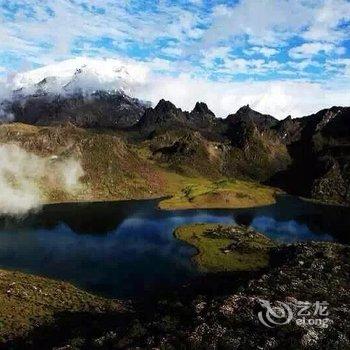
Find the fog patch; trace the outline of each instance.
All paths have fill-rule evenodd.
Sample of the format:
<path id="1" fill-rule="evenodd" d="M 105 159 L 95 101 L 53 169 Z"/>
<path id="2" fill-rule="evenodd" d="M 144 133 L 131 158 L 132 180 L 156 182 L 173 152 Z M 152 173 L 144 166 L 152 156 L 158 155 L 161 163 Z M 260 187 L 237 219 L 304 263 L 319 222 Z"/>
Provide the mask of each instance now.
<path id="1" fill-rule="evenodd" d="M 13 121 L 15 117 L 14 117 L 13 113 L 9 112 L 8 112 L 5 110 L 0 106 L 0 124 L 3 123 L 8 123 Z"/>
<path id="2" fill-rule="evenodd" d="M 74 194 L 81 189 L 80 177 L 84 174 L 80 162 L 73 158 L 65 159 L 61 159 L 57 156 L 45 157 L 41 157 L 26 151 L 15 144 L 4 144 L 0 146 L 0 214 L 17 215 L 23 215 L 29 211 L 40 209 L 46 199 L 48 189 L 56 189 Z"/>

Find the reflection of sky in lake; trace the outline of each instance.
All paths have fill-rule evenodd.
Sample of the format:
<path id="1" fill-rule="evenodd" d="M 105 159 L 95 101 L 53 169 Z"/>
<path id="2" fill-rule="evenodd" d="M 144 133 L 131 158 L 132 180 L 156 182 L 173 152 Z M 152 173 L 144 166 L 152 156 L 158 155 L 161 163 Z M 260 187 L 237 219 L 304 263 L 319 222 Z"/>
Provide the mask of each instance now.
<path id="1" fill-rule="evenodd" d="M 333 236 L 343 239 L 348 236 L 348 211 L 340 212 L 344 209 L 316 206 L 287 196 L 282 198 L 274 205 L 250 209 L 218 210 L 161 211 L 156 209 L 155 201 L 103 203 L 71 204 L 48 206 L 41 212 L 20 220 L 0 217 L 0 265 L 6 268 L 10 268 L 69 281 L 85 289 L 108 296 L 117 297 L 125 297 L 137 295 L 160 288 L 171 287 L 185 282 L 198 273 L 189 258 L 196 252 L 194 248 L 176 239 L 173 235 L 174 229 L 181 225 L 200 222 L 228 224 L 233 223 L 249 225 L 275 239 L 282 242 L 289 242 L 309 240 L 331 240 Z"/>
<path id="2" fill-rule="evenodd" d="M 251 226 L 257 230 L 280 242 L 289 243 L 297 241 L 322 240 L 333 240 L 332 236 L 325 234 L 315 234 L 309 229 L 307 225 L 299 223 L 295 220 L 283 221 L 279 221 L 271 217 L 260 216 L 262 217 L 257 217 L 252 221 Z"/>
<path id="3" fill-rule="evenodd" d="M 137 215 L 133 215 L 125 219 L 114 229 L 102 235 L 95 234 L 76 234 L 68 225 L 61 223 L 51 229 L 25 230 L 14 232 L 1 231 L 0 240 L 0 263 L 7 267 L 15 268 L 75 282 L 80 286 L 106 295 L 119 296 L 137 294 L 152 289 L 156 285 L 160 284 L 169 285 L 184 281 L 190 276 L 197 273 L 189 258 L 196 252 L 193 248 L 173 237 L 173 232 L 176 227 L 184 224 L 197 222 L 226 223 L 234 223 L 232 216 L 218 216 L 201 213 L 192 215 L 172 215 L 160 218 L 147 218 Z"/>

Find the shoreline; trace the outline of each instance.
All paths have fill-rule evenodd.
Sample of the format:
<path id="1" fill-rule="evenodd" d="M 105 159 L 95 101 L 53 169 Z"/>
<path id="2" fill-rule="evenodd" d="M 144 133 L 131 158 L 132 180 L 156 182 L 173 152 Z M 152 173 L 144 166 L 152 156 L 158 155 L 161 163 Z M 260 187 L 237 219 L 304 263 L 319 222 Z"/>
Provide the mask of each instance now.
<path id="1" fill-rule="evenodd" d="M 350 207 L 350 205 L 333 202 L 328 202 L 322 201 L 315 199 L 306 197 L 294 195 L 286 192 L 280 192 L 276 194 L 275 199 L 272 203 L 261 204 L 242 206 L 206 206 L 190 207 L 188 206 L 168 208 L 159 206 L 162 200 L 171 199 L 173 196 L 162 196 L 139 198 L 117 199 L 98 199 L 76 200 L 59 201 L 49 202 L 45 202 L 40 205 L 40 207 L 46 207 L 58 205 L 68 204 L 83 204 L 116 203 L 138 201 L 136 202 L 145 201 L 158 201 L 156 208 L 160 210 L 167 211 L 206 210 L 217 210 L 234 209 L 238 209 L 257 208 L 276 204 L 278 196 L 289 196 L 294 197 L 306 202 L 311 203 L 318 205 L 337 207 L 348 208 Z"/>
<path id="2" fill-rule="evenodd" d="M 46 202 L 41 205 L 41 207 L 46 207 L 58 205 L 82 204 L 117 203 L 138 201 L 136 202 L 147 201 L 159 201 L 156 207 L 156 209 L 164 211 L 176 211 L 199 210 L 215 210 L 236 209 L 240 209 L 257 208 L 276 204 L 277 200 L 268 203 L 243 206 L 208 206 L 188 207 L 190 206 L 167 208 L 161 208 L 160 204 L 162 200 L 169 198 L 170 197 L 151 197 L 147 198 L 139 198 L 125 199 L 121 199 L 87 200 L 66 201 L 50 202 Z"/>

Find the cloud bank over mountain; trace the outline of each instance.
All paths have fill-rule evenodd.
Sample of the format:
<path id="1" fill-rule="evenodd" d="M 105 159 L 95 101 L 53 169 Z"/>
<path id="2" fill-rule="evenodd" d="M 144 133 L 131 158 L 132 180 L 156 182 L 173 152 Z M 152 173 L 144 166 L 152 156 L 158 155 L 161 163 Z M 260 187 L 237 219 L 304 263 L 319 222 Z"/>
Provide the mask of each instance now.
<path id="1" fill-rule="evenodd" d="M 18 82 L 25 72 L 37 69 L 36 74 L 45 79 L 48 72 L 56 76 L 54 64 L 62 75 L 70 71 L 70 61 L 82 62 L 86 56 L 92 59 L 111 58 L 130 63 L 127 69 L 130 79 L 121 72 L 113 72 L 114 80 L 110 81 L 110 73 L 103 75 L 111 67 L 109 62 L 91 64 L 104 78 L 97 79 L 93 73 L 81 74 L 78 80 L 86 86 L 117 88 L 126 80 L 128 86 L 135 86 L 135 93 L 154 102 L 161 97 L 171 99 L 183 108 L 191 108 L 195 100 L 205 100 L 220 117 L 233 111 L 243 104 L 248 103 L 266 113 L 272 113 L 281 118 L 288 114 L 299 116 L 313 112 L 323 107 L 348 103 L 350 86 L 350 2 L 346 0 L 258 0 L 168 1 L 117 1 L 95 0 L 91 1 L 65 0 L 54 1 L 14 0 L 0 4 L 0 79 Z M 52 89 L 56 81 L 51 80 Z M 72 82 L 71 88 L 79 82 Z"/>
<path id="2" fill-rule="evenodd" d="M 279 118 L 283 118 L 289 115 L 297 117 L 313 113 L 322 108 L 330 107 L 330 105 L 348 105 L 348 91 L 345 87 L 327 86 L 317 82 L 297 81 L 254 81 L 234 82 L 214 81 L 201 77 L 194 77 L 188 73 L 175 76 L 154 71 L 149 63 L 132 60 L 114 59 L 96 59 L 84 57 L 79 57 L 42 67 L 37 69 L 15 74 L 3 84 L 7 93 L 5 97 L 9 97 L 9 91 L 16 91 L 21 94 L 32 94 L 38 91 L 43 91 L 56 94 L 68 94 L 78 90 L 88 94 L 98 90 L 122 90 L 127 94 L 156 104 L 162 98 L 168 99 L 183 109 L 191 110 L 197 101 L 205 101 L 218 117 L 224 117 L 234 112 L 243 105 L 250 104 L 252 108 L 264 113 L 273 115 Z M 11 120 L 11 115 L 0 112 L 0 119 L 7 121 Z"/>

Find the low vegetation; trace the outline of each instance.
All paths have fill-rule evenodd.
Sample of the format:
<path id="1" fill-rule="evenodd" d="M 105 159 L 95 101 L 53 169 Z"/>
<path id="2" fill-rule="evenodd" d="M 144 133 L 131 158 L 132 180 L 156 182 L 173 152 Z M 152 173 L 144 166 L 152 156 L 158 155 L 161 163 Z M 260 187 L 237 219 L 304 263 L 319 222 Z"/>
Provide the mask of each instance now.
<path id="1" fill-rule="evenodd" d="M 171 195 L 171 199 L 163 200 L 160 204 L 161 209 L 221 208 L 249 207 L 274 203 L 276 190 L 253 182 L 234 180 L 213 180 L 213 171 L 209 175 L 205 166 L 209 161 L 203 158 L 197 165 L 195 175 L 192 171 L 176 170 L 172 165 L 172 161 L 164 162 L 153 155 L 152 147 L 147 143 L 132 143 L 125 139 L 125 135 L 111 130 L 82 129 L 72 125 L 48 126 L 35 126 L 15 123 L 0 125 L 0 144 L 15 144 L 30 154 L 47 159 L 54 159 L 54 162 L 63 162 L 69 158 L 75 158 L 81 166 L 84 175 L 80 177 L 80 191 L 76 191 L 72 194 L 68 193 L 54 183 L 48 186 L 48 181 L 36 184 L 39 190 L 44 194 L 43 203 L 75 201 L 94 201 L 157 198 Z M 206 173 L 208 177 L 199 176 Z M 189 167 L 188 163 L 185 168 Z"/>
<path id="2" fill-rule="evenodd" d="M 238 271 L 255 270 L 267 266 L 269 259 L 269 249 L 276 245 L 268 238 L 250 228 L 242 226 L 224 226 L 216 224 L 192 224 L 177 228 L 174 233 L 176 237 L 196 247 L 199 253 L 194 258 L 200 270 L 210 272 Z"/>
<path id="3" fill-rule="evenodd" d="M 121 313 L 124 309 L 121 303 L 92 295 L 77 288 L 68 283 L 56 281 L 50 279 L 17 272 L 0 270 L 0 343 L 19 337 L 23 337 L 29 332 L 40 325 L 53 323 L 57 314 L 67 313 L 72 315 L 75 313 Z"/>
<path id="4" fill-rule="evenodd" d="M 180 209 L 221 208 L 242 208 L 267 205 L 275 203 L 276 189 L 268 187 L 252 182 L 237 180 L 230 180 L 212 181 L 200 179 L 192 179 L 177 193 L 170 198 L 160 202 L 159 207 L 163 209 L 173 210 Z"/>

